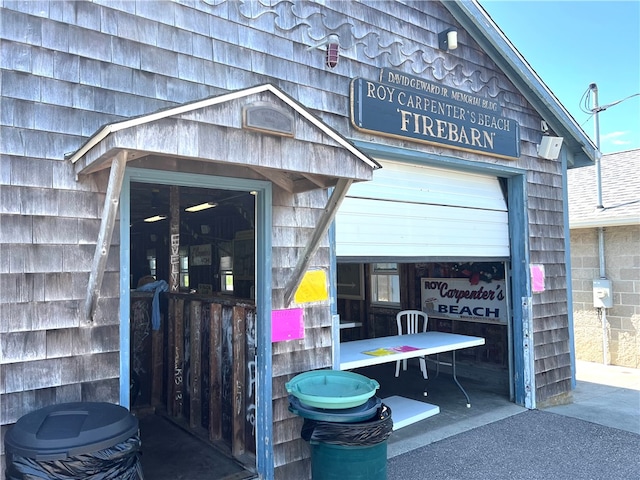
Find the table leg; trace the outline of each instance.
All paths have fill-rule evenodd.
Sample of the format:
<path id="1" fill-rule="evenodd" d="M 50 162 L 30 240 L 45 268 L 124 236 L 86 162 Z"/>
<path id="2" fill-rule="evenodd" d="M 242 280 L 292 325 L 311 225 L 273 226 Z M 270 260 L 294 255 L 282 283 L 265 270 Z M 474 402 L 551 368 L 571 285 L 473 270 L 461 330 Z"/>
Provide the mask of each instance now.
<path id="1" fill-rule="evenodd" d="M 452 351 L 452 368 L 453 378 L 455 382 L 464 395 L 465 395 L 467 402 L 466 406 L 469 408 L 471 407 L 470 399 L 468 395 L 462 386 L 459 382 L 457 378 L 456 371 L 456 366 L 455 351 L 456 350 Z"/>

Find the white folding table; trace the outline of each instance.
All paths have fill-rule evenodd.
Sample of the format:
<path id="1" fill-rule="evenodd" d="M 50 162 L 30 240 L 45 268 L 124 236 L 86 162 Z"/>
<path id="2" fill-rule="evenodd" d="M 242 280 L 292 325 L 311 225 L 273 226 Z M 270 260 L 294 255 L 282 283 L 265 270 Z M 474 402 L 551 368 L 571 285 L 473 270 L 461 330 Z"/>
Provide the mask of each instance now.
<path id="1" fill-rule="evenodd" d="M 415 334 L 381 337 L 340 343 L 340 370 L 348 370 L 391 362 L 406 359 L 448 352 L 452 352 L 452 373 L 453 379 L 466 398 L 468 407 L 472 406 L 469 397 L 457 378 L 455 355 L 456 350 L 484 345 L 485 338 L 441 332 L 429 331 Z M 402 410 L 394 413 L 394 426 L 397 418 L 401 418 L 396 429 L 435 414 L 439 413 L 439 408 L 434 405 L 397 396 L 393 396 L 382 400 L 394 410 L 394 404 Z"/>

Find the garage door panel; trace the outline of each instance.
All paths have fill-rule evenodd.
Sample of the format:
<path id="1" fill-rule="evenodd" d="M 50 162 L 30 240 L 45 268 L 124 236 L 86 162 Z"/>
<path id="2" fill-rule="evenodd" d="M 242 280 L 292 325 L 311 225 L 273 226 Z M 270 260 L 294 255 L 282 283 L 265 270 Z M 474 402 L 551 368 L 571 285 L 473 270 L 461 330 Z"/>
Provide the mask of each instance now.
<path id="1" fill-rule="evenodd" d="M 439 168 L 392 163 L 379 160 L 383 168 L 375 171 L 373 181 L 355 183 L 350 187 L 348 195 L 352 197 L 390 200 L 414 203 L 427 203 L 472 208 L 477 208 L 499 210 L 506 210 L 506 204 L 497 178 L 462 172 L 453 172 Z"/>
<path id="2" fill-rule="evenodd" d="M 406 204 L 379 200 L 345 198 L 336 219 L 337 245 L 337 256 L 388 256 L 392 253 L 397 257 L 435 256 L 509 257 L 508 235 L 507 212 L 486 211 L 479 215 L 477 210 L 437 205 Z"/>
<path id="3" fill-rule="evenodd" d="M 384 168 L 375 172 L 373 181 L 360 183 L 352 185 L 336 216 L 336 253 L 339 258 L 397 258 L 406 257 L 509 258 L 508 208 L 497 178 L 443 169 L 390 162 L 378 159 Z"/>

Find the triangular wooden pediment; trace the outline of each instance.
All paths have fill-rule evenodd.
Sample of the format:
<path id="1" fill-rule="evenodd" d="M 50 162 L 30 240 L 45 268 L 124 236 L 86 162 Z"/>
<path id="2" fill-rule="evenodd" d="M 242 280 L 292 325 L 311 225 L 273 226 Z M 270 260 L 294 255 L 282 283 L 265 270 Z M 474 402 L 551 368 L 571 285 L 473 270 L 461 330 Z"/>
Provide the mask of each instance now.
<path id="1" fill-rule="evenodd" d="M 270 83 L 213 97 L 105 126 L 68 159 L 74 164 L 78 177 L 108 168 L 116 154 L 121 151 L 127 151 L 127 161 L 154 168 L 177 169 L 194 161 L 208 163 L 212 175 L 224 168 L 225 174 L 233 176 L 246 176 L 248 168 L 256 176 L 267 180 L 292 193 L 335 186 L 338 180 L 346 178 L 356 181 L 370 180 L 374 169 L 379 168 L 379 164 L 290 96 Z"/>

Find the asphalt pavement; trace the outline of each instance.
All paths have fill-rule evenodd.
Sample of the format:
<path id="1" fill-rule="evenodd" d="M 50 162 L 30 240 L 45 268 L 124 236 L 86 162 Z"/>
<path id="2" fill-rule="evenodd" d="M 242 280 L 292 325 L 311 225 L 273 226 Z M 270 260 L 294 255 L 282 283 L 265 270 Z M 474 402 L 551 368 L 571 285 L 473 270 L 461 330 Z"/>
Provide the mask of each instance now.
<path id="1" fill-rule="evenodd" d="M 528 410 L 509 403 L 507 399 L 493 398 L 479 390 L 468 389 L 473 405 L 469 412 L 454 406 L 450 412 L 441 407 L 448 418 L 437 420 L 440 414 L 394 432 L 388 443 L 388 457 L 387 470 L 388 480 L 493 479 L 527 480 L 544 479 L 640 479 L 640 370 L 582 362 L 577 362 L 577 383 L 571 404 L 556 406 L 540 410 Z M 453 403 L 454 397 L 447 401 Z"/>

